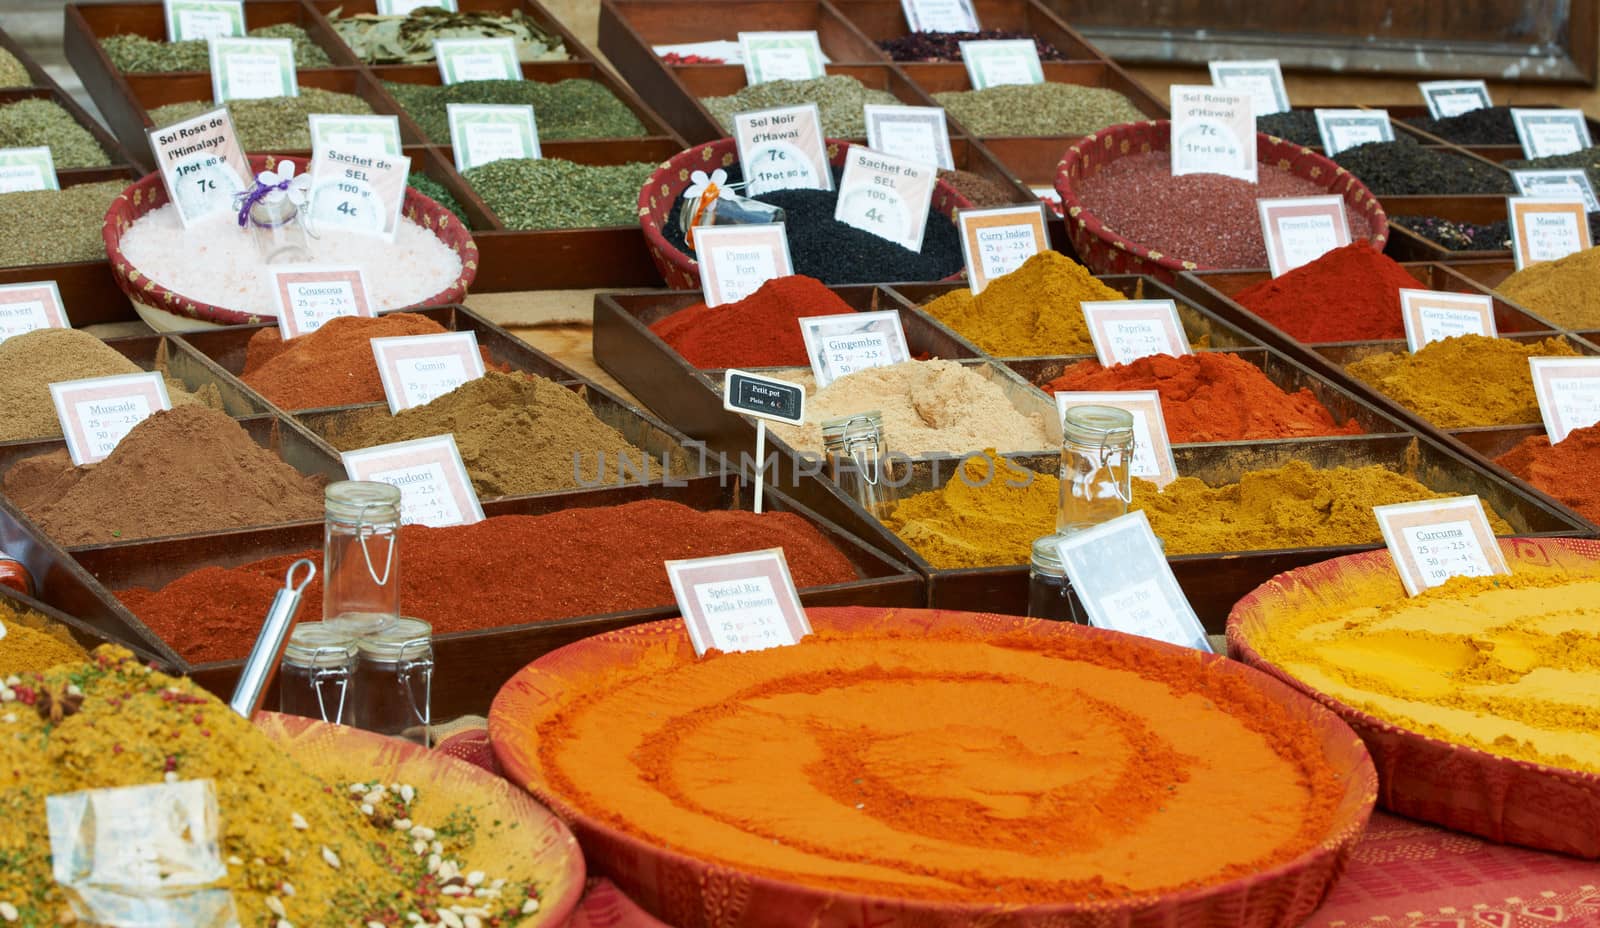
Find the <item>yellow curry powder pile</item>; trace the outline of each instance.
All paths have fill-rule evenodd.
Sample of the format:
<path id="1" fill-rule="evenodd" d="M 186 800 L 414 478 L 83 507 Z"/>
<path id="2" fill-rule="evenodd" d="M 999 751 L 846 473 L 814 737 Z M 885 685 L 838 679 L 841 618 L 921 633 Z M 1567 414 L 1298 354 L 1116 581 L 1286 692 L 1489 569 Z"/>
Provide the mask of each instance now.
<path id="1" fill-rule="evenodd" d="M 1383 538 L 1370 509 L 1374 506 L 1444 497 L 1412 478 L 1375 465 L 1353 468 L 1316 469 L 1298 460 L 1278 468 L 1244 473 L 1237 483 L 1213 488 L 1197 478 L 1183 477 L 1162 488 L 1135 478 L 1133 508 L 1144 511 L 1169 555 L 1379 543 Z M 943 569 L 1028 564 L 1033 540 L 1054 530 L 1060 483 L 1054 475 L 1034 473 L 1001 458 L 972 457 L 963 462 L 963 474 L 943 487 L 903 499 L 884 522 L 928 562 Z M 1488 516 L 1496 533 L 1510 534 L 1512 527 L 1491 509 Z"/>
<path id="2" fill-rule="evenodd" d="M 1023 905 L 1125 897 L 1214 884 L 1294 858 L 1325 839 L 1346 786 L 1307 720 L 1246 685 L 1238 674 L 1207 674 L 1198 661 L 1117 639 L 1038 636 L 1022 631 L 987 638 L 958 628 L 911 634 L 867 629 L 848 632 L 820 628 L 795 646 L 696 658 L 686 636 L 646 650 L 625 664 L 574 672 L 554 713 L 537 726 L 538 764 L 548 789 L 587 816 L 659 846 L 740 871 L 835 891 L 914 899 Z"/>
<path id="3" fill-rule="evenodd" d="M 0 628 L 4 628 L 4 636 L 0 638 L 0 679 L 19 674 L 41 672 L 59 664 L 85 660 L 87 656 L 65 627 L 0 595 Z"/>
<path id="4" fill-rule="evenodd" d="M 1595 773 L 1600 771 L 1600 650 L 1600 575 L 1578 575 L 1517 563 L 1514 576 L 1458 578 L 1413 598 L 1405 597 L 1392 570 L 1355 575 L 1325 587 L 1296 589 L 1290 602 L 1275 607 L 1270 622 L 1251 634 L 1251 644 L 1268 660 L 1310 686 L 1349 705 L 1416 732 L 1502 756 Z"/>
<path id="5" fill-rule="evenodd" d="M 220 814 L 222 853 L 229 871 L 221 887 L 230 891 L 242 924 L 316 926 L 419 923 L 407 916 L 419 912 L 432 925 L 439 909 L 483 907 L 482 922 L 512 925 L 536 906 L 537 889 L 525 883 L 501 882 L 490 896 L 441 894 L 476 842 L 505 832 L 500 823 L 477 822 L 471 807 L 460 805 L 438 821 L 413 821 L 422 832 L 400 830 L 393 823 L 411 819 L 417 792 L 405 785 L 323 783 L 222 702 L 183 679 L 170 677 L 139 664 L 126 650 L 104 645 L 85 663 L 68 665 L 0 687 L 0 812 L 9 826 L 0 830 L 0 861 L 5 862 L 0 901 L 16 908 L 20 925 L 70 924 L 69 906 L 53 877 L 44 797 L 58 793 L 159 783 L 169 779 L 212 779 Z"/>
<path id="6" fill-rule="evenodd" d="M 1125 300 L 1126 296 L 1095 279 L 1085 267 L 1056 251 L 1044 251 L 1033 256 L 1013 272 L 995 279 L 976 297 L 966 287 L 951 291 L 924 305 L 924 310 L 990 354 L 1001 357 L 1093 354 L 1094 348 L 1079 305 L 1084 301 Z"/>
<path id="7" fill-rule="evenodd" d="M 1527 343 L 1475 335 L 1464 335 L 1430 343 L 1417 353 L 1395 352 L 1374 355 L 1346 365 L 1348 372 L 1437 426 L 1451 428 L 1514 425 L 1541 421 L 1527 359 L 1538 356 L 1574 356 L 1578 353 L 1563 339 L 1553 338 Z"/>
<path id="8" fill-rule="evenodd" d="M 1596 281 L 1600 281 L 1600 246 L 1568 255 L 1560 259 L 1532 264 L 1512 274 L 1496 290 L 1507 299 L 1515 302 L 1561 328 L 1576 330 L 1600 330 L 1600 302 L 1594 297 Z"/>

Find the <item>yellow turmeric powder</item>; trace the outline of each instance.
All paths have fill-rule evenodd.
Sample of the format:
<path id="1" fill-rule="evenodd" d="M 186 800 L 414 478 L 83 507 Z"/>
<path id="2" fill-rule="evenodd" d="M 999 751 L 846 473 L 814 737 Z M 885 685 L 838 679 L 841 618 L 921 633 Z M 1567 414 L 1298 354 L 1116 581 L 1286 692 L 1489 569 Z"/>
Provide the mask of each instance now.
<path id="1" fill-rule="evenodd" d="M 0 638 L 0 679 L 18 674 L 42 671 L 59 664 L 83 660 L 87 655 L 83 648 L 77 644 L 65 627 L 33 611 L 14 604 L 4 597 L 0 597 L 0 627 L 4 627 L 4 636 Z"/>
<path id="2" fill-rule="evenodd" d="M 1456 579 L 1413 598 L 1406 598 L 1392 570 L 1354 572 L 1317 587 L 1293 586 L 1288 600 L 1273 603 L 1270 618 L 1247 623 L 1249 643 L 1266 659 L 1312 687 L 1351 706 L 1422 734 L 1503 756 L 1590 772 L 1600 772 L 1600 644 L 1593 632 L 1600 623 L 1600 563 L 1593 562 L 1587 575 L 1514 563 L 1512 576 Z"/>
<path id="3" fill-rule="evenodd" d="M 1576 330 L 1600 329 L 1600 302 L 1594 297 L 1594 284 L 1600 277 L 1600 246 L 1567 255 L 1560 259 L 1532 264 L 1511 275 L 1496 289 L 1499 293 L 1561 328 Z"/>
<path id="4" fill-rule="evenodd" d="M 924 305 L 924 310 L 990 354 L 1001 357 L 1093 354 L 1094 348 L 1079 305 L 1084 301 L 1124 300 L 1126 296 L 1095 279 L 1085 267 L 1056 251 L 1044 251 L 1033 256 L 1011 273 L 995 279 L 976 297 L 966 288 L 951 291 Z"/>
<path id="5" fill-rule="evenodd" d="M 1133 509 L 1143 509 L 1169 555 L 1382 543 L 1381 534 L 1370 507 L 1443 497 L 1414 479 L 1377 465 L 1319 470 L 1297 460 L 1278 468 L 1245 473 L 1237 483 L 1214 488 L 1195 478 L 1180 478 L 1162 489 L 1145 480 L 1133 480 Z M 884 523 L 932 565 L 946 569 L 1027 564 L 1033 540 L 1054 530 L 1060 483 L 1054 475 L 1034 473 L 1001 458 L 973 458 L 964 463 L 962 473 L 941 488 L 909 497 L 899 503 Z M 1513 528 L 1490 509 L 1489 519 L 1496 533 L 1509 534 Z"/>
<path id="6" fill-rule="evenodd" d="M 1450 428 L 1511 425 L 1540 422 L 1540 416 L 1527 359 L 1538 356 L 1574 356 L 1578 353 L 1560 337 L 1527 343 L 1476 335 L 1464 335 L 1430 343 L 1418 352 L 1392 352 L 1371 356 L 1347 365 L 1348 372 L 1439 427 Z"/>

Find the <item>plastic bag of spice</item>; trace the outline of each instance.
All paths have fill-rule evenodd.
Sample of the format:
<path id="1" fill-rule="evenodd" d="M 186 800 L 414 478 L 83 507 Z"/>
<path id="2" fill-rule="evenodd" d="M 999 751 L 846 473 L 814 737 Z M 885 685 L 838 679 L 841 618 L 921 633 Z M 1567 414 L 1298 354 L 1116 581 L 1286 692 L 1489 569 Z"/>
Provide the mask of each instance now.
<path id="1" fill-rule="evenodd" d="M 786 214 L 783 208 L 737 194 L 727 180 L 727 173 L 719 169 L 708 175 L 701 170 L 691 173 L 691 184 L 684 193 L 684 206 L 678 215 L 678 224 L 687 243 L 693 244 L 693 227 L 724 225 L 766 224 L 783 222 Z"/>

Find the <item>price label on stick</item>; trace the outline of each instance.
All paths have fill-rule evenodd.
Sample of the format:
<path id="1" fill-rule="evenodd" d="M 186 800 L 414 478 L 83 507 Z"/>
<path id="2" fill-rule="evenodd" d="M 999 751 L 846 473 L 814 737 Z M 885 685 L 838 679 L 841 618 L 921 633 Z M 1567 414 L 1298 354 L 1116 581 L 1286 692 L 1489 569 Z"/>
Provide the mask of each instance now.
<path id="1" fill-rule="evenodd" d="M 1251 95 L 1254 111 L 1257 116 L 1288 112 L 1291 108 L 1278 59 L 1214 61 L 1208 63 L 1213 85 L 1224 89 L 1242 91 Z"/>
<path id="2" fill-rule="evenodd" d="M 908 161 L 852 144 L 847 154 L 834 215 L 835 220 L 870 233 L 914 252 L 921 252 L 937 171 L 933 164 Z"/>
<path id="3" fill-rule="evenodd" d="M 204 40 L 219 37 L 242 37 L 246 35 L 246 24 L 243 0 L 163 0 L 163 12 L 168 41 Z"/>
<path id="4" fill-rule="evenodd" d="M 1564 441 L 1573 430 L 1588 427 L 1600 422 L 1600 358 L 1534 357 L 1529 360 L 1536 395 L 1549 441 L 1554 444 Z"/>
<path id="5" fill-rule="evenodd" d="M 1408 348 L 1414 353 L 1431 342 L 1467 334 L 1497 337 L 1493 301 L 1490 295 L 1436 291 L 1421 289 L 1401 289 L 1399 293 Z"/>
<path id="6" fill-rule="evenodd" d="M 1373 511 L 1407 593 L 1413 596 L 1458 576 L 1484 576 L 1509 573 L 1478 496 L 1459 496 L 1448 498 L 1374 507 Z"/>
<path id="7" fill-rule="evenodd" d="M 226 108 L 220 108 L 148 132 L 152 150 L 169 196 L 183 225 L 187 227 L 217 211 L 233 210 L 234 196 L 244 188 L 248 179 L 253 177 Z"/>
<path id="8" fill-rule="evenodd" d="M 1527 197 L 1511 197 L 1507 200 L 1515 266 L 1519 270 L 1532 264 L 1555 260 L 1592 247 L 1585 203 L 1580 200 Z"/>
<path id="9" fill-rule="evenodd" d="M 893 311 L 851 313 L 801 318 L 799 322 L 818 390 L 823 389 L 840 377 L 868 368 L 888 366 L 909 360 L 910 356 L 899 315 Z"/>
<path id="10" fill-rule="evenodd" d="M 418 9 L 434 7 L 451 12 L 459 12 L 457 0 L 376 0 L 377 11 L 379 15 L 390 16 L 405 16 Z"/>
<path id="11" fill-rule="evenodd" d="M 1347 149 L 1368 143 L 1394 141 L 1393 126 L 1386 110 L 1318 109 L 1314 111 L 1324 152 L 1327 156 L 1332 157 Z"/>
<path id="12" fill-rule="evenodd" d="M 48 385 L 72 462 L 80 466 L 97 463 L 107 457 L 132 429 L 153 413 L 170 409 L 171 402 L 161 374 L 152 372 L 59 382 Z"/>
<path id="13" fill-rule="evenodd" d="M 1600 212 L 1600 202 L 1585 172 L 1580 169 L 1552 169 L 1548 170 L 1515 170 L 1511 172 L 1518 194 L 1529 197 L 1564 200 L 1581 199 L 1587 212 Z"/>
<path id="14" fill-rule="evenodd" d="M 1178 475 L 1171 444 L 1165 425 L 1159 391 L 1077 392 L 1065 391 L 1054 394 L 1058 412 L 1062 417 L 1072 407 L 1086 405 L 1109 406 L 1127 411 L 1134 419 L 1134 449 L 1130 470 L 1132 475 L 1164 486 L 1176 479 Z"/>
<path id="15" fill-rule="evenodd" d="M 398 230 L 411 160 L 407 156 L 395 157 L 372 153 L 359 153 L 330 148 L 317 153 L 312 161 L 309 212 L 313 228 L 319 232 L 344 231 L 376 237 L 392 243 Z"/>
<path id="16" fill-rule="evenodd" d="M 509 37 L 495 38 L 442 38 L 433 40 L 435 55 L 442 82 L 447 85 L 464 82 L 486 80 L 519 80 L 523 78 L 515 40 Z"/>
<path id="17" fill-rule="evenodd" d="M 235 100 L 299 96 L 292 39 L 272 39 L 219 37 L 209 40 L 208 45 L 214 101 L 220 103 Z"/>
<path id="18" fill-rule="evenodd" d="M 1569 154 L 1589 148 L 1592 144 L 1586 117 L 1583 111 L 1575 109 L 1538 109 L 1512 108 L 1511 113 L 1515 129 L 1525 154 L 1530 160 Z"/>
<path id="19" fill-rule="evenodd" d="M 57 283 L 53 280 L 0 286 L 0 344 L 12 337 L 43 328 L 70 328 Z"/>
<path id="20" fill-rule="evenodd" d="M 1044 77 L 1037 47 L 1032 39 L 980 40 L 958 42 L 969 79 L 975 91 L 1003 85 L 1027 85 L 1044 83 Z"/>
<path id="21" fill-rule="evenodd" d="M 752 196 L 783 189 L 808 189 L 833 190 L 833 180 L 818 108 L 814 103 L 801 106 L 779 108 L 735 114 L 732 119 L 736 146 L 743 176 L 747 183 L 746 194 Z"/>
<path id="22" fill-rule="evenodd" d="M 453 435 L 443 435 L 370 447 L 342 453 L 341 459 L 350 480 L 388 483 L 401 489 L 402 523 L 439 527 L 470 524 L 482 521 L 485 517 Z"/>
<path id="23" fill-rule="evenodd" d="M 1148 300 L 1085 301 L 1080 304 L 1100 364 L 1107 366 L 1130 363 L 1146 356 L 1157 355 L 1183 356 L 1191 353 L 1175 303 L 1172 299 Z"/>
<path id="24" fill-rule="evenodd" d="M 59 182 L 50 148 L 43 146 L 0 149 L 0 194 L 19 192 L 60 189 Z"/>
<path id="25" fill-rule="evenodd" d="M 1343 198 L 1339 196 L 1257 199 L 1257 206 L 1269 259 L 1271 273 L 1275 277 L 1315 260 L 1327 252 L 1349 244 L 1351 237 Z"/>
<path id="26" fill-rule="evenodd" d="M 446 104 L 447 115 L 455 164 L 459 172 L 500 160 L 515 159 L 540 159 L 542 155 L 534 110 L 531 105 L 463 104 Z"/>
<path id="27" fill-rule="evenodd" d="M 945 111 L 938 107 L 917 107 L 867 104 L 863 107 L 869 148 L 911 161 L 936 164 L 941 169 L 954 170 L 954 163 Z"/>
<path id="28" fill-rule="evenodd" d="M 1418 86 L 1431 116 L 1436 119 L 1458 116 L 1474 110 L 1493 107 L 1487 86 L 1483 80 L 1448 80 L 1444 81 L 1419 82 Z"/>
<path id="29" fill-rule="evenodd" d="M 1201 624 L 1177 582 L 1144 512 L 1139 510 L 1090 528 L 1062 536 L 1058 549 L 1063 568 L 1092 625 L 1209 652 L 1210 646 Z"/>
<path id="30" fill-rule="evenodd" d="M 790 31 L 786 32 L 738 32 L 738 38 L 747 84 L 754 85 L 776 80 L 808 80 L 825 76 L 825 61 L 816 31 Z"/>
<path id="31" fill-rule="evenodd" d="M 712 649 L 731 653 L 794 644 L 812 632 L 781 547 L 710 558 L 664 561 L 672 589 L 697 655 Z"/>
<path id="32" fill-rule="evenodd" d="M 279 329 L 285 341 L 316 331 L 330 320 L 343 316 L 374 316 L 363 271 L 360 267 L 293 265 L 278 265 L 269 268 L 274 294 L 277 301 Z"/>
<path id="33" fill-rule="evenodd" d="M 770 420 L 795 425 L 804 424 L 805 392 L 801 385 L 740 370 L 731 369 L 726 372 L 724 383 L 724 409 L 753 416 L 758 421 L 754 457 L 760 468 L 765 466 L 766 421 Z M 759 515 L 763 510 L 764 471 L 758 473 L 755 483 L 753 510 Z"/>
<path id="34" fill-rule="evenodd" d="M 1044 204 L 959 210 L 956 217 L 972 293 L 979 293 L 994 279 L 1014 271 L 1030 258 L 1049 247 Z"/>
<path id="35" fill-rule="evenodd" d="M 981 28 L 977 15 L 971 0 L 901 0 L 901 7 L 907 21 L 909 32 L 979 32 Z"/>
<path id="36" fill-rule="evenodd" d="M 364 154 L 368 153 L 399 157 L 402 153 L 398 116 L 326 114 L 311 114 L 308 119 L 314 153 L 329 148 Z"/>
<path id="37" fill-rule="evenodd" d="M 695 229 L 695 245 L 704 300 L 708 307 L 741 301 L 770 280 L 794 274 L 784 223 L 722 226 L 703 226 Z"/>
<path id="38" fill-rule="evenodd" d="M 1172 128 L 1171 141 L 1172 172 L 1175 176 L 1193 173 L 1213 173 L 1256 182 L 1257 176 L 1255 116 L 1250 95 L 1244 92 L 1221 90 L 1210 86 L 1172 85 L 1171 90 Z"/>
<path id="39" fill-rule="evenodd" d="M 484 376 L 485 369 L 475 333 L 467 331 L 430 335 L 405 336 L 370 339 L 372 348 L 391 413 L 430 402 L 467 382 Z"/>

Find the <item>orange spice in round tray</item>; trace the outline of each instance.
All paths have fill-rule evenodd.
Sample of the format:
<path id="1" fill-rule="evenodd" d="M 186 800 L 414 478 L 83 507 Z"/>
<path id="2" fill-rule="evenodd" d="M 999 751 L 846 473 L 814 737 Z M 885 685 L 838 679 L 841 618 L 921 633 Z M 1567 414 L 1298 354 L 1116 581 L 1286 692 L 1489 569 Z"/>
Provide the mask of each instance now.
<path id="1" fill-rule="evenodd" d="M 568 814 L 720 868 L 838 893 L 949 903 L 1016 905 L 1110 902 L 1220 884 L 1271 870 L 1359 831 L 1364 809 L 1352 815 L 1354 788 L 1372 773 L 1351 732 L 1276 684 L 1215 658 L 1110 633 L 1059 634 L 1051 623 L 987 634 L 972 625 L 869 624 L 843 630 L 825 615 L 880 610 L 811 610 L 816 632 L 795 646 L 697 659 L 682 633 L 617 632 L 614 661 L 582 653 L 594 638 L 542 659 L 503 690 L 491 722 L 500 755 L 515 775 Z M 532 719 L 517 712 L 520 687 L 542 705 Z"/>

